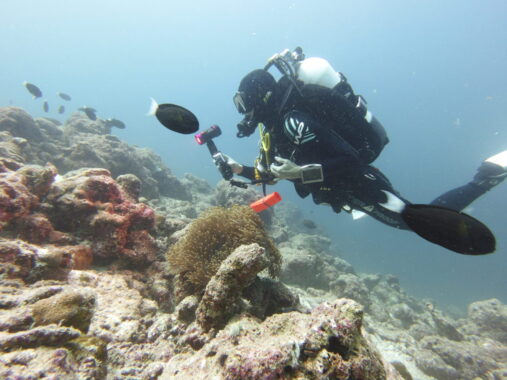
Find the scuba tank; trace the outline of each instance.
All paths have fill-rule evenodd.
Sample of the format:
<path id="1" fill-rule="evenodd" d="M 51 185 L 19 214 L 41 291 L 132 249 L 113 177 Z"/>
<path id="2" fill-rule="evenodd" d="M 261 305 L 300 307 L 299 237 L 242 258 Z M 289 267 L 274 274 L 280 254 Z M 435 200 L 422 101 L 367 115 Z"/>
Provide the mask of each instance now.
<path id="1" fill-rule="evenodd" d="M 330 123 L 336 131 L 341 136 L 355 148 L 364 162 L 371 163 L 377 158 L 389 140 L 383 126 L 372 114 L 367 108 L 367 103 L 361 95 L 355 95 L 352 88 L 343 74 L 335 71 L 329 62 L 325 59 L 317 57 L 306 58 L 301 48 L 299 46 L 291 52 L 287 49 L 280 53 L 276 54 L 268 60 L 265 71 L 274 65 L 292 84 L 287 89 L 281 104 L 280 111 L 284 107 L 294 88 L 317 115 L 330 114 L 336 116 L 334 122 Z M 346 113 L 345 117 L 335 115 L 342 115 Z"/>
<path id="2" fill-rule="evenodd" d="M 315 57 L 310 57 L 296 63 L 296 73 L 297 79 L 302 81 L 305 84 L 315 84 L 332 89 L 343 81 L 342 75 L 334 70 L 326 59 Z"/>

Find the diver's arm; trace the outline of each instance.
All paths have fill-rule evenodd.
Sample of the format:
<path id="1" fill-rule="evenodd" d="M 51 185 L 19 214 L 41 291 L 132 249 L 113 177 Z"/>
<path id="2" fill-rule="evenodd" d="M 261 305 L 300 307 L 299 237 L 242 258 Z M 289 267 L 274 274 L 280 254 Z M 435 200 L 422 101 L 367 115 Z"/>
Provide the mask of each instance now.
<path id="1" fill-rule="evenodd" d="M 255 168 L 250 166 L 246 166 L 239 163 L 229 156 L 223 153 L 220 153 L 224 159 L 226 163 L 231 169 L 234 174 L 241 176 L 250 180 L 254 180 L 255 178 Z"/>
<path id="2" fill-rule="evenodd" d="M 250 180 L 254 180 L 255 178 L 255 168 L 251 166 L 246 166 L 242 165 L 242 171 L 238 173 L 235 173 L 241 176 Z"/>

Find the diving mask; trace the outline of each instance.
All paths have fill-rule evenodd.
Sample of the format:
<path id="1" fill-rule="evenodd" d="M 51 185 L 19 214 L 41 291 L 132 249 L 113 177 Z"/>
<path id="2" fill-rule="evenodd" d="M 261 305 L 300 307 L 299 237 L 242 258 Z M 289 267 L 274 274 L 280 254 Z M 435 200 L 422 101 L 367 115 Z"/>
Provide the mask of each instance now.
<path id="1" fill-rule="evenodd" d="M 239 91 L 234 95 L 233 100 L 234 104 L 238 112 L 242 114 L 246 114 L 247 112 L 247 108 L 245 102 L 245 98 L 246 94 L 243 91 Z"/>

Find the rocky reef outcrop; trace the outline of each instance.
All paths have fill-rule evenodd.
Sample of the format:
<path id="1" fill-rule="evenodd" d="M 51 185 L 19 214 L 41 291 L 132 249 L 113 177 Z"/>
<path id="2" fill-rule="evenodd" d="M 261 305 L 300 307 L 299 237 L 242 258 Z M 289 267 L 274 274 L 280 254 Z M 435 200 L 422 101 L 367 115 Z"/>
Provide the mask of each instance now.
<path id="1" fill-rule="evenodd" d="M 270 378 L 321 379 L 325 378 L 346 379 L 354 378 L 386 380 L 386 374 L 380 355 L 369 345 L 361 334 L 362 318 L 362 307 L 354 301 L 340 298 L 331 303 L 324 303 L 315 308 L 310 314 L 291 312 L 274 315 L 261 322 L 252 318 L 242 318 L 232 322 L 217 334 L 215 338 L 196 353 L 182 353 L 175 356 L 168 362 L 161 379 L 214 378 L 235 379 L 265 379 Z"/>
<path id="2" fill-rule="evenodd" d="M 46 167 L 32 166 L 20 166 L 16 171 L 8 170 L 5 166 L 0 178 L 2 211 L 0 215 L 1 230 L 4 236 L 21 239 L 25 242 L 16 246 L 10 241 L 0 242 L 5 263 L 19 264 L 19 256 L 12 252 L 24 252 L 23 257 L 34 257 L 28 263 L 52 262 L 59 261 L 61 265 L 82 269 L 91 263 L 92 259 L 111 261 L 120 257 L 126 258 L 133 265 L 145 265 L 154 261 L 157 249 L 155 238 L 149 233 L 154 227 L 155 219 L 153 210 L 143 203 L 137 203 L 112 178 L 108 170 L 102 169 L 86 169 L 70 172 L 63 176 L 57 175 L 56 168 L 50 165 Z M 38 244 L 40 248 L 29 248 L 27 244 Z"/>
<path id="3" fill-rule="evenodd" d="M 19 107 L 2 107 L 0 111 L 0 130 L 14 138 L 13 143 L 26 159 L 30 163 L 45 166 L 47 162 L 51 162 L 58 170 L 62 174 L 83 168 L 100 168 L 107 169 L 111 174 L 115 178 L 123 174 L 133 174 L 143 182 L 142 195 L 148 198 L 156 198 L 161 195 L 177 199 L 190 200 L 191 195 L 182 183 L 172 174 L 170 170 L 154 152 L 147 149 L 131 146 L 109 133 L 111 129 L 103 120 L 98 119 L 94 121 L 87 118 L 84 114 L 79 112 L 72 114 L 68 120 L 62 125 L 56 120 L 45 118 L 34 118 Z"/>
<path id="4" fill-rule="evenodd" d="M 215 187 L 190 174 L 176 179 L 155 153 L 126 144 L 111 134 L 110 128 L 100 119 L 93 121 L 78 113 L 62 124 L 47 118 L 34 118 L 18 107 L 0 107 L 0 378 L 13 379 L 53 378 L 58 379 L 277 379 L 499 380 L 507 378 L 507 306 L 495 298 L 470 304 L 467 315 L 451 316 L 427 300 L 419 300 L 405 293 L 395 276 L 359 273 L 342 258 L 316 223 L 303 221 L 297 207 L 286 203 L 278 205 L 255 222 L 265 230 L 262 240 L 239 241 L 234 230 L 223 238 L 239 242 L 228 254 L 220 257 L 199 287 L 188 289 L 181 280 L 197 263 L 175 268 L 166 255 L 176 246 L 181 246 L 191 227 L 211 207 L 231 208 L 235 204 L 245 205 L 261 196 L 253 189 L 235 189 L 222 181 Z M 272 252 L 274 246 L 279 252 L 282 264 Z"/>

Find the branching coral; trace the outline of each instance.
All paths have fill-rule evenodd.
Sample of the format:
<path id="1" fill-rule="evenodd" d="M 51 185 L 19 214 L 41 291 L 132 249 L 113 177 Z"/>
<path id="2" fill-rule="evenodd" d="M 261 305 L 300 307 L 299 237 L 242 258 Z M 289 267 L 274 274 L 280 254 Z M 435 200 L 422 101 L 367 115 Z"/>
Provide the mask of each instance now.
<path id="1" fill-rule="evenodd" d="M 202 292 L 210 279 L 217 271 L 222 261 L 230 255 L 240 245 L 255 243 L 266 249 L 266 254 L 269 260 L 268 270 L 271 277 L 278 277 L 281 265 L 281 255 L 276 247 L 265 231 L 260 217 L 247 206 L 236 206 L 228 208 L 216 207 L 208 210 L 190 225 L 185 235 L 168 251 L 167 256 L 171 272 L 180 276 L 180 280 L 184 282 L 183 287 L 197 293 Z"/>

